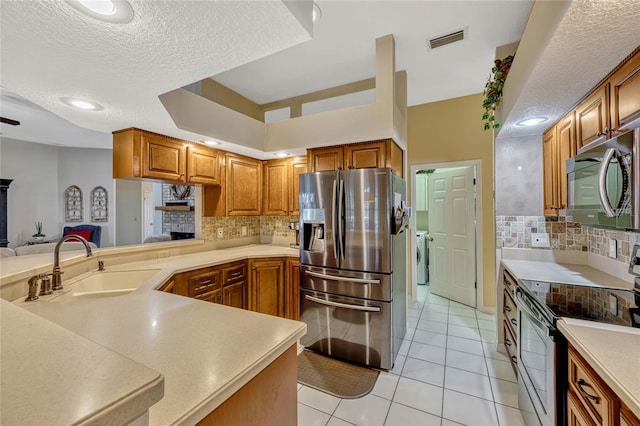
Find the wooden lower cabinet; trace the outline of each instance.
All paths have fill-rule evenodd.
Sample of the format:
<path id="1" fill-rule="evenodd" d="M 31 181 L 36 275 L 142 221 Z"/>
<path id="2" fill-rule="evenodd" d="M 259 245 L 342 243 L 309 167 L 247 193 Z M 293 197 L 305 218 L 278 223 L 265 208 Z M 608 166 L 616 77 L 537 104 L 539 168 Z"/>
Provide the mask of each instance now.
<path id="1" fill-rule="evenodd" d="M 165 284 L 157 290 L 168 292 L 200 300 L 258 312 L 290 319 L 299 320 L 300 263 L 298 259 L 292 258 L 264 258 L 238 261 L 176 274 Z"/>
<path id="2" fill-rule="evenodd" d="M 286 308 L 285 317 L 289 319 L 299 320 L 300 316 L 300 263 L 298 259 L 289 258 L 286 262 L 287 266 L 286 287 Z"/>
<path id="3" fill-rule="evenodd" d="M 223 289 L 223 304 L 225 305 L 242 309 L 247 309 L 247 281 L 242 281 L 240 282 L 225 286 Z"/>
<path id="4" fill-rule="evenodd" d="M 258 312 L 283 317 L 285 316 L 285 259 L 281 258 L 250 259 L 249 264 L 249 309 Z"/>
<path id="5" fill-rule="evenodd" d="M 294 344 L 257 375 L 198 423 L 199 426 L 230 425 L 266 425 L 297 426 L 297 346 Z"/>
<path id="6" fill-rule="evenodd" d="M 569 343 L 568 358 L 568 383 L 567 400 L 568 408 L 567 412 L 569 425 L 608 426 L 640 426 L 640 421 L 621 401 L 618 397 L 582 357 L 573 346 Z"/>

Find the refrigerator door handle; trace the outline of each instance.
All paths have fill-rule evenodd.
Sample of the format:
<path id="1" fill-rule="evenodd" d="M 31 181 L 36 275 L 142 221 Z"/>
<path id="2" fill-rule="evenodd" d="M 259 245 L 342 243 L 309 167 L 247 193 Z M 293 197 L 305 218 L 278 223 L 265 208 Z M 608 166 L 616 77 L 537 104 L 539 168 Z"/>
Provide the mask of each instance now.
<path id="1" fill-rule="evenodd" d="M 336 205 L 337 197 L 336 199 L 337 187 L 337 181 L 335 180 L 333 181 L 332 204 L 332 212 L 333 212 L 331 220 L 332 220 L 333 240 L 334 238 L 333 245 L 333 250 L 334 258 L 338 261 L 338 247 L 336 225 L 336 219 L 337 215 L 336 210 Z"/>
<path id="2" fill-rule="evenodd" d="M 344 213 L 344 180 L 340 179 L 339 183 L 338 202 L 338 235 L 340 252 L 340 256 L 343 261 L 345 258 L 344 235 L 344 221 L 343 217 Z"/>
<path id="3" fill-rule="evenodd" d="M 343 277 L 331 275 L 324 274 L 311 271 L 305 271 L 305 274 L 311 276 L 318 278 L 337 281 L 341 281 L 358 283 L 373 284 L 379 284 L 382 282 L 378 279 L 365 279 L 357 278 Z"/>
<path id="4" fill-rule="evenodd" d="M 304 295 L 306 299 L 316 303 L 337 307 L 370 312 L 379 312 L 382 310 L 378 307 L 371 307 L 356 305 L 347 304 L 325 300 L 308 295 Z"/>

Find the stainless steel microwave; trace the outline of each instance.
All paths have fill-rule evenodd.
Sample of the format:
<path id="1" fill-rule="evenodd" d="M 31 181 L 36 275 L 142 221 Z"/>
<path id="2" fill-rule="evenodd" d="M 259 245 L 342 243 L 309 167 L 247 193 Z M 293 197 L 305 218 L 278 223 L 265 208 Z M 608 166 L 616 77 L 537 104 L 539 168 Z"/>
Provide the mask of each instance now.
<path id="1" fill-rule="evenodd" d="M 640 161 L 640 129 L 636 129 L 603 142 L 587 145 L 578 151 L 578 155 L 566 161 L 568 205 L 566 215 L 568 221 L 611 228 L 640 230 L 640 199 L 639 195 Z"/>

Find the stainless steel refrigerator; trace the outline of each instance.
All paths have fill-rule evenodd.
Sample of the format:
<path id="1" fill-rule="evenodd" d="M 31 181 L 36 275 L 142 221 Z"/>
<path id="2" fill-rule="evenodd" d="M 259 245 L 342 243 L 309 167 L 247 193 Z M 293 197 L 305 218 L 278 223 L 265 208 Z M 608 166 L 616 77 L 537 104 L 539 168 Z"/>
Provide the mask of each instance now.
<path id="1" fill-rule="evenodd" d="M 351 170 L 310 173 L 300 175 L 300 196 L 301 320 L 307 324 L 307 333 L 301 340 L 301 344 L 310 349 L 340 359 L 382 369 L 391 369 L 406 332 L 406 215 L 405 211 L 406 183 L 389 169 L 355 169 Z"/>

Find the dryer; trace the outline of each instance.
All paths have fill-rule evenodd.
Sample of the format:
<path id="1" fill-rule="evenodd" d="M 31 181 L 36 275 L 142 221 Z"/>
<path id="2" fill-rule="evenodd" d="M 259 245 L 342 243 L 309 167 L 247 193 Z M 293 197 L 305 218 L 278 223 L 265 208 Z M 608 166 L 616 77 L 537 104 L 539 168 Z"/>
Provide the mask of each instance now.
<path id="1" fill-rule="evenodd" d="M 417 245 L 417 284 L 426 284 L 427 280 L 426 274 L 427 262 L 426 231 L 417 231 L 417 239 L 416 237 Z"/>

